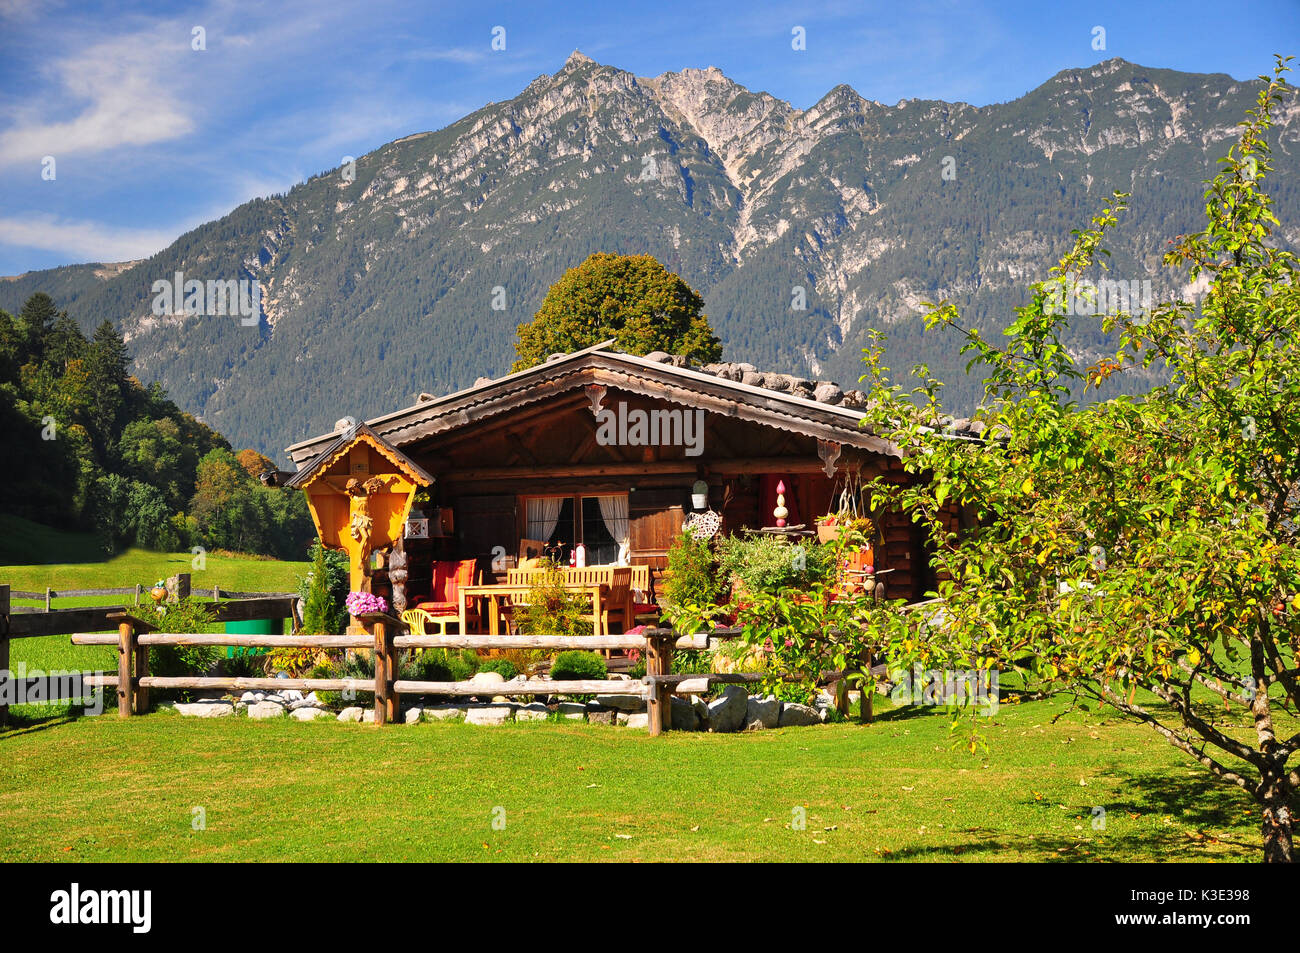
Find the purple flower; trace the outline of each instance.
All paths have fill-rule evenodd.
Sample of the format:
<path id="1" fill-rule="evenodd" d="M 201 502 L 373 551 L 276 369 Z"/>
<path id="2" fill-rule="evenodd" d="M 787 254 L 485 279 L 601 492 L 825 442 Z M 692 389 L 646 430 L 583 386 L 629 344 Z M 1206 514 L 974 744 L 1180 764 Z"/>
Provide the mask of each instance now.
<path id="1" fill-rule="evenodd" d="M 353 617 L 376 613 L 385 613 L 389 610 L 385 598 L 366 592 L 352 592 L 346 597 L 345 604 L 348 611 Z"/>

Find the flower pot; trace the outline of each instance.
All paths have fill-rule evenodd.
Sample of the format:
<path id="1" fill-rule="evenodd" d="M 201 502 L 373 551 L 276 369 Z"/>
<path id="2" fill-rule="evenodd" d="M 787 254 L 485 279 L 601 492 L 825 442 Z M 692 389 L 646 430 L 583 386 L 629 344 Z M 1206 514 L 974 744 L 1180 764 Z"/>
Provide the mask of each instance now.
<path id="1" fill-rule="evenodd" d="M 817 526 L 817 534 L 819 543 L 829 543 L 835 541 L 840 535 L 842 528 L 839 524 L 819 523 Z"/>

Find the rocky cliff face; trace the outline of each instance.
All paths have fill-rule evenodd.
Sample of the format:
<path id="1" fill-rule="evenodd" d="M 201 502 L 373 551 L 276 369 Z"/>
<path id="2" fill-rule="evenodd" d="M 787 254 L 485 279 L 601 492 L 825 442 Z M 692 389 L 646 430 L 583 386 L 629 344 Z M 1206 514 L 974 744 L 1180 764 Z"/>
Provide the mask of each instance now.
<path id="1" fill-rule="evenodd" d="M 978 386 L 963 379 L 956 341 L 927 336 L 917 317 L 923 302 L 953 299 L 973 326 L 1004 327 L 1018 304 L 1114 188 L 1133 192 L 1133 210 L 1111 243 L 1113 277 L 1152 280 L 1156 293 L 1173 288 L 1158 262 L 1167 238 L 1199 226 L 1200 195 L 1258 87 L 1226 77 L 1148 69 L 1119 60 L 1063 72 L 1015 102 L 985 107 L 921 100 L 882 106 L 840 85 L 806 111 L 737 84 L 712 67 L 641 78 L 575 53 L 556 74 L 539 77 L 511 101 L 489 105 L 443 130 L 407 136 L 277 197 L 254 201 L 187 235 L 153 258 L 123 267 L 80 266 L 0 281 L 0 306 L 14 311 L 32 290 L 47 290 L 89 327 L 106 316 L 123 327 L 141 378 L 161 380 L 178 402 L 242 444 L 270 453 L 346 414 L 372 415 L 408 402 L 418 393 L 451 390 L 508 366 L 516 325 L 531 318 L 551 282 L 593 250 L 654 254 L 703 293 L 730 361 L 856 384 L 865 329 L 882 326 L 892 335 L 890 365 L 902 371 L 918 360 L 956 384 L 950 392 L 961 410 L 977 400 Z M 248 277 L 261 281 L 264 318 L 255 328 L 222 316 L 154 316 L 151 283 L 178 272 L 200 280 Z M 1283 242 L 1300 239 L 1299 106 L 1292 100 L 1275 131 L 1275 193 Z M 1100 356 L 1108 345 L 1094 324 L 1082 321 L 1067 343 L 1082 358 Z"/>

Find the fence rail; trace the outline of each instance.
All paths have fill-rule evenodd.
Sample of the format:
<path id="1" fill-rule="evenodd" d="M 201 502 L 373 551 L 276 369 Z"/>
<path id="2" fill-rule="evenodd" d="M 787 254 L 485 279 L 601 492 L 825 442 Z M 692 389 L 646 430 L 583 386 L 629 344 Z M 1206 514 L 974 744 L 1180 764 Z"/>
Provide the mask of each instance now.
<path id="1" fill-rule="evenodd" d="M 637 694 L 646 699 L 649 734 L 657 735 L 671 727 L 671 696 L 683 680 L 670 676 L 673 651 L 705 649 L 710 645 L 710 635 L 680 636 L 670 628 L 647 629 L 641 636 L 494 636 L 486 635 L 414 636 L 401 634 L 405 624 L 391 615 L 376 614 L 359 617 L 371 630 L 370 634 L 269 636 L 196 633 L 156 633 L 152 624 L 121 611 L 112 615 L 118 633 L 73 632 L 70 639 L 73 645 L 117 645 L 119 662 L 117 677 L 106 675 L 87 679 L 87 684 L 117 688 L 119 718 L 146 712 L 150 688 L 242 690 L 287 689 L 306 691 L 374 691 L 375 723 L 382 725 L 398 719 L 401 694 L 464 696 L 510 695 Z M 427 648 L 505 648 L 535 648 L 642 649 L 646 652 L 647 676 L 641 682 L 610 679 L 572 680 L 525 679 L 487 686 L 471 681 L 438 682 L 397 679 L 398 649 Z M 374 651 L 374 679 L 260 678 L 205 676 L 163 677 L 149 674 L 149 648 L 168 645 L 315 648 L 368 648 Z M 702 682 L 752 680 L 747 676 L 694 675 L 690 678 Z"/>

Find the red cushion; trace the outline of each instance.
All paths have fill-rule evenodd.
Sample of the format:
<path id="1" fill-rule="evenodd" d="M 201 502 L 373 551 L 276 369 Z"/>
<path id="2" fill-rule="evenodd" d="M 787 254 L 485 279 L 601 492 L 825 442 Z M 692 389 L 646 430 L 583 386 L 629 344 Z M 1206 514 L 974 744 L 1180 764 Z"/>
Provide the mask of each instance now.
<path id="1" fill-rule="evenodd" d="M 459 608 L 456 603 L 446 602 L 421 602 L 415 608 L 425 611 L 436 613 L 445 613 L 458 614 Z"/>
<path id="2" fill-rule="evenodd" d="M 636 603 L 634 607 L 633 615 L 656 613 L 661 609 L 656 604 Z"/>

